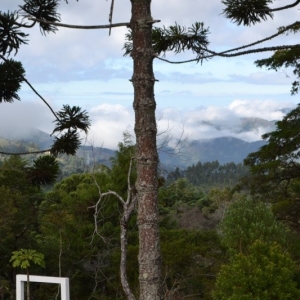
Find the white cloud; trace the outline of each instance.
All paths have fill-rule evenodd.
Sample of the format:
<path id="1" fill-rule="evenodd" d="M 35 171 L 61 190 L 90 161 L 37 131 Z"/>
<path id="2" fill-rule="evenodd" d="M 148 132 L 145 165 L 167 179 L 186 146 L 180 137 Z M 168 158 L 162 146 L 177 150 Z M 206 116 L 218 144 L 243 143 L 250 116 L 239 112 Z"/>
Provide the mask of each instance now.
<path id="1" fill-rule="evenodd" d="M 36 128 L 44 131 L 48 133 L 51 133 L 53 129 L 53 123 L 54 117 L 48 108 L 44 104 L 35 102 L 19 102 L 17 101 L 13 103 L 0 103 L 0 136 L 10 138 L 23 138 L 28 136 L 33 128 Z"/>
<path id="2" fill-rule="evenodd" d="M 172 107 L 160 110 L 157 114 L 158 124 L 158 132 L 163 133 L 158 139 L 163 139 L 165 135 L 170 135 L 174 139 L 179 139 L 181 135 L 188 136 L 190 140 L 215 138 L 225 136 L 233 136 L 248 141 L 253 141 L 261 139 L 261 135 L 271 128 L 259 126 L 247 132 L 241 132 L 238 130 L 241 126 L 241 118 L 250 117 L 260 118 L 271 121 L 281 119 L 284 115 L 284 109 L 296 107 L 293 104 L 286 102 L 279 103 L 271 100 L 267 101 L 234 100 L 228 107 L 209 106 L 207 107 L 199 107 L 192 110 L 185 110 Z M 116 150 L 118 143 L 122 141 L 124 131 L 128 131 L 133 134 L 134 122 L 134 114 L 132 108 L 117 104 L 104 103 L 94 107 L 88 112 L 92 123 L 91 129 L 86 142 L 91 142 L 96 146 L 101 146 Z M 20 137 L 29 133 L 31 128 L 37 128 L 45 131 L 51 133 L 53 129 L 53 117 L 50 111 L 41 103 L 29 102 L 17 102 L 12 104 L 1 104 L 0 115 L 0 135 L 10 137 L 18 135 Z"/>
<path id="3" fill-rule="evenodd" d="M 90 117 L 92 121 L 92 126 L 89 135 L 88 140 L 90 137 L 94 141 L 97 146 L 102 146 L 106 148 L 115 149 L 117 148 L 118 143 L 122 141 L 123 132 L 127 130 L 132 133 L 133 129 L 133 122 L 134 118 L 132 109 L 119 105 L 106 104 L 102 104 L 90 110 Z"/>
<path id="4" fill-rule="evenodd" d="M 252 117 L 261 118 L 269 121 L 282 119 L 284 115 L 283 109 L 295 106 L 290 102 L 280 102 L 269 100 L 262 101 L 258 100 L 251 100 L 253 101 L 245 100 L 235 100 L 230 104 L 229 109 L 233 112 L 241 117 Z"/>
<path id="5" fill-rule="evenodd" d="M 235 100 L 227 107 L 220 107 L 214 106 L 202 107 L 186 111 L 173 108 L 164 110 L 160 112 L 161 116 L 158 125 L 161 132 L 169 130 L 174 139 L 179 139 L 183 131 L 185 135 L 189 136 L 191 140 L 202 139 L 207 139 L 225 136 L 231 136 L 242 139 L 246 141 L 253 141 L 260 140 L 262 134 L 271 130 L 271 125 L 266 127 L 259 125 L 249 131 L 241 131 L 243 118 L 258 118 L 270 121 L 274 121 L 282 119 L 285 110 L 294 108 L 296 106 L 289 102 L 266 101 L 257 100 L 253 101 L 247 100 Z"/>
<path id="6" fill-rule="evenodd" d="M 122 132 L 128 127 L 133 131 L 134 116 L 132 106 L 132 87 L 128 80 L 132 74 L 132 59 L 122 57 L 123 53 L 124 36 L 127 28 L 114 28 L 110 37 L 107 30 L 77 30 L 60 28 L 57 34 L 41 35 L 38 27 L 30 30 L 29 45 L 22 46 L 16 58 L 23 62 L 27 72 L 27 77 L 43 96 L 60 106 L 64 103 L 81 106 L 89 111 L 92 121 L 92 129 L 90 134 L 96 142 L 107 147 L 115 148 L 122 139 Z M 292 101 L 288 102 L 291 78 L 287 79 L 281 74 L 255 68 L 253 62 L 260 57 L 269 57 L 271 53 L 227 59 L 217 57 L 202 64 L 172 65 L 156 61 L 153 68 L 159 81 L 155 86 L 157 101 L 161 110 L 156 114 L 161 117 L 158 123 L 160 130 L 172 129 L 173 136 L 178 137 L 182 129 L 194 139 L 231 135 L 248 140 L 259 139 L 264 129 L 257 127 L 256 131 L 245 133 L 235 133 L 234 129 L 239 123 L 240 117 L 255 117 L 271 120 L 281 119 L 283 115 L 282 108 L 294 106 Z M 298 18 L 297 8 L 276 13 L 274 19 L 249 27 L 237 26 L 221 14 L 224 7 L 220 0 L 201 1 L 189 0 L 182 1 L 166 0 L 152 0 L 152 18 L 162 20 L 154 26 L 172 25 L 176 22 L 185 26 L 189 26 L 196 21 L 205 22 L 205 26 L 210 27 L 210 48 L 217 51 L 247 44 L 276 32 L 278 27 L 292 23 Z M 26 127 L 23 123 L 51 131 L 53 125 L 51 113 L 32 102 L 21 102 L 21 104 L 0 105 L 0 130 L 14 129 L 22 133 Z M 69 1 L 68 5 L 61 1 L 60 11 L 63 23 L 92 25 L 99 24 L 107 24 L 110 5 L 110 1 L 91 0 L 87 1 Z M 131 8 L 130 1 L 115 1 L 113 22 L 126 22 L 130 20 Z M 16 10 L 22 1 L 18 0 L 1 0 L 1 11 Z M 292 34 L 275 39 L 275 42 L 294 43 L 297 36 Z M 176 60 L 193 58 L 193 53 L 187 52 L 176 57 L 171 53 L 167 53 L 167 57 Z M 30 101 L 33 95 L 26 87 L 22 100 Z M 280 1 L 274 1 L 275 6 L 280 5 Z M 194 108 L 203 104 L 207 107 Z"/>

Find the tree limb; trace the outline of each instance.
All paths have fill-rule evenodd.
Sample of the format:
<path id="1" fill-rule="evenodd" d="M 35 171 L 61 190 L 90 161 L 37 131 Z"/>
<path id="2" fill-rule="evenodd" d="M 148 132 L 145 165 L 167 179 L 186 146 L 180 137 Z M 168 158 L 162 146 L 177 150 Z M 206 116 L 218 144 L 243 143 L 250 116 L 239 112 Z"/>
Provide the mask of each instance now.
<path id="1" fill-rule="evenodd" d="M 206 55 L 201 57 L 188 60 L 184 61 L 172 61 L 158 57 L 156 58 L 159 59 L 159 60 L 173 64 L 180 64 L 192 62 L 199 62 L 199 60 L 207 59 L 211 58 L 215 56 L 228 57 L 233 57 L 250 54 L 255 53 L 273 51 L 290 49 L 294 49 L 299 48 L 300 50 L 300 44 L 297 44 L 293 45 L 285 45 L 279 46 L 267 47 L 252 49 L 235 53 L 231 54 L 225 54 L 228 52 L 234 50 L 230 50 L 222 52 L 217 52 L 207 49 L 204 50 L 209 53 L 210 53 L 210 55 Z"/>
<path id="2" fill-rule="evenodd" d="M 292 24 L 285 27 L 279 30 L 277 33 L 265 38 L 252 43 L 235 48 L 220 52 L 217 54 L 213 54 L 213 52 L 213 51 L 206 49 L 207 52 L 212 52 L 211 55 L 201 57 L 201 59 L 206 59 L 214 57 L 212 56 L 217 56 L 232 57 L 230 56 L 222 55 L 224 54 L 240 50 L 251 47 L 270 40 L 280 35 L 298 25 L 299 27 L 300 23 L 299 21 L 297 21 Z M 199 62 L 199 58 L 189 59 L 191 60 L 179 61 L 172 61 L 156 56 L 157 59 L 173 64 L 180 64 L 192 62 Z M 263 50 L 266 51 L 270 51 L 283 50 L 281 49 L 277 49 L 273 50 Z M 237 54 L 233 56 L 238 56 L 238 54 Z M 264 52 L 262 51 L 256 51 L 259 52 Z M 214 52 L 214 53 L 218 53 L 216 52 Z M 287 48 L 282 48 L 285 49 Z M 243 53 L 246 54 L 248 53 Z"/>
<path id="3" fill-rule="evenodd" d="M 121 255 L 120 264 L 120 274 L 122 286 L 127 299 L 130 300 L 136 300 L 130 288 L 127 277 L 127 234 L 128 224 L 133 211 L 135 207 L 136 203 L 138 199 L 136 193 L 134 196 L 131 190 L 130 176 L 132 168 L 132 165 L 134 158 L 131 158 L 127 179 L 128 188 L 127 191 L 127 200 L 125 201 L 117 192 L 109 190 L 110 191 L 102 193 L 101 188 L 96 179 L 94 175 L 93 177 L 94 181 L 98 189 L 99 195 L 99 199 L 93 207 L 89 207 L 95 209 L 94 218 L 94 222 L 95 226 L 93 236 L 96 234 L 100 236 L 104 241 L 104 239 L 98 232 L 98 222 L 99 206 L 102 200 L 105 196 L 112 195 L 114 196 L 121 202 L 123 209 L 122 215 L 120 221 L 120 231 L 121 229 L 120 238 Z"/>
<path id="4" fill-rule="evenodd" d="M 105 29 L 115 27 L 124 27 L 122 26 L 130 27 L 130 23 L 128 22 L 119 23 L 104 25 L 90 25 L 85 26 L 79 25 L 75 25 L 60 23 L 56 22 L 52 22 L 34 18 L 32 17 L 30 17 L 27 19 L 41 23 L 50 24 L 59 27 L 64 27 L 74 29 Z"/>
<path id="5" fill-rule="evenodd" d="M 205 56 L 200 59 L 205 59 L 210 58 L 214 56 L 231 57 L 239 56 L 248 54 L 261 52 L 274 51 L 280 50 L 300 48 L 300 44 L 296 44 L 294 45 L 285 45 L 279 46 L 267 47 L 252 49 L 235 53 L 230 54 L 226 54 L 223 52 L 217 52 L 210 50 L 206 49 L 207 52 L 211 54 L 212 55 Z"/>
<path id="6" fill-rule="evenodd" d="M 23 155 L 36 154 L 40 154 L 48 152 L 52 151 L 50 150 L 52 149 L 48 149 L 46 150 L 42 150 L 29 152 L 25 152 L 11 153 L 0 151 L 0 154 L 7 155 L 16 155 L 14 156 Z"/>
<path id="7" fill-rule="evenodd" d="M 10 64 L 9 60 L 4 57 L 4 56 L 0 54 L 0 58 L 2 59 L 10 65 L 14 70 L 14 71 L 18 73 L 21 77 L 27 84 L 38 97 L 46 104 L 51 111 L 53 115 L 54 115 L 58 122 L 60 122 L 59 118 L 58 117 L 52 108 L 48 103 L 34 88 L 26 78 L 21 74 L 18 71 L 12 64 Z"/>
<path id="8" fill-rule="evenodd" d="M 114 6 L 114 0 L 111 0 L 111 4 L 109 18 L 110 27 L 109 30 L 109 36 L 111 33 L 111 29 L 112 25 L 111 27 L 112 23 L 113 12 Z"/>
<path id="9" fill-rule="evenodd" d="M 265 11 L 271 12 L 278 11 L 287 9 L 297 6 L 300 2 L 300 0 L 296 0 L 294 3 L 284 6 L 276 8 L 266 10 L 262 10 Z M 259 10 L 254 10 L 257 11 Z"/>
<path id="10" fill-rule="evenodd" d="M 36 22 L 35 20 L 32 24 L 28 25 L 23 23 L 21 23 L 14 21 L 14 24 L 20 27 L 28 28 L 32 28 L 36 23 Z M 1 18 L 4 19 L 8 20 L 10 19 L 4 16 L 4 15 L 0 13 L 0 20 Z"/>

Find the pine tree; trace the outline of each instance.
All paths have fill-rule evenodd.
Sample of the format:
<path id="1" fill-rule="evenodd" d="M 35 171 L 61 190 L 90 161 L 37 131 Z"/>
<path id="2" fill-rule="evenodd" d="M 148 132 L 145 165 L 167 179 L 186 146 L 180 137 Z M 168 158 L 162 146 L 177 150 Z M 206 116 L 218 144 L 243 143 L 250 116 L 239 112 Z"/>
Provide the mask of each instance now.
<path id="1" fill-rule="evenodd" d="M 60 24 L 60 17 L 57 10 L 61 1 L 57 0 L 24 0 L 21 9 L 31 20 L 33 24 L 19 23 L 18 13 L 1 13 L 0 18 L 0 57 L 5 65 L 5 70 L 10 70 L 4 81 L 0 81 L 0 90 L 5 90 L 4 96 L 1 93 L 1 101 L 11 102 L 17 98 L 17 92 L 22 81 L 29 84 L 24 75 L 24 71 L 19 64 L 15 65 L 4 56 L 18 50 L 20 45 L 27 42 L 27 37 L 22 31 L 22 27 L 31 27 L 38 23 L 43 33 L 55 32 L 58 26 L 76 28 L 97 29 L 124 26 L 131 27 L 125 45 L 125 54 L 130 54 L 133 60 L 133 72 L 132 81 L 134 89 L 134 99 L 136 146 L 136 158 L 137 176 L 136 187 L 138 194 L 139 253 L 140 291 L 139 300 L 157 300 L 162 298 L 161 287 L 161 261 L 159 241 L 157 190 L 158 186 L 157 172 L 158 158 L 156 143 L 156 136 L 157 132 L 155 114 L 156 103 L 154 96 L 154 84 L 156 80 L 153 71 L 153 59 L 157 58 L 169 62 L 158 55 L 165 54 L 168 50 L 177 53 L 188 50 L 195 54 L 195 58 L 189 61 L 201 62 L 205 59 L 215 56 L 231 57 L 256 52 L 292 49 L 298 49 L 300 45 L 283 45 L 245 50 L 244 49 L 258 44 L 264 41 L 258 41 L 254 43 L 219 53 L 208 49 L 208 30 L 200 21 L 187 28 L 178 25 L 160 28 L 152 27 L 157 21 L 151 17 L 151 0 L 131 0 L 132 17 L 129 23 L 112 24 L 113 0 L 110 15 L 110 24 L 106 25 L 84 27 L 64 24 Z M 61 132 L 61 129 L 66 130 L 61 136 L 56 138 L 54 146 L 51 150 L 53 154 L 64 153 L 73 154 L 79 145 L 77 129 L 87 130 L 90 124 L 86 113 L 76 108 L 65 107 L 60 113 L 54 113 L 57 123 L 53 133 Z M 227 7 L 224 11 L 226 16 L 235 20 L 239 24 L 249 25 L 272 16 L 273 11 L 267 5 L 273 2 L 269 0 L 260 1 L 254 0 L 246 1 L 226 0 L 222 1 Z M 298 24 L 293 24 L 279 31 L 274 37 L 296 28 Z M 7 84 L 7 78 L 13 78 L 13 86 Z M 292 8 L 300 2 L 296 1 Z M 244 5 L 247 9 L 239 9 Z M 263 40 L 268 40 L 273 37 L 269 37 Z"/>

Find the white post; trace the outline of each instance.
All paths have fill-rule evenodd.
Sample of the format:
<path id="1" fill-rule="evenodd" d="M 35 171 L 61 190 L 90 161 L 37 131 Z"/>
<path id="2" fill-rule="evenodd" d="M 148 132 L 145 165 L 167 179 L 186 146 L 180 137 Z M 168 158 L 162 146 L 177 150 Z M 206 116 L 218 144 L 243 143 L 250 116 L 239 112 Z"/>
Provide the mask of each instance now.
<path id="1" fill-rule="evenodd" d="M 29 282 L 33 282 L 48 283 L 60 284 L 61 292 L 61 300 L 70 300 L 69 283 L 69 278 L 64 277 L 60 277 L 40 276 L 30 275 L 29 278 Z M 27 275 L 19 274 L 16 277 L 16 300 L 24 300 L 24 282 L 27 282 Z"/>

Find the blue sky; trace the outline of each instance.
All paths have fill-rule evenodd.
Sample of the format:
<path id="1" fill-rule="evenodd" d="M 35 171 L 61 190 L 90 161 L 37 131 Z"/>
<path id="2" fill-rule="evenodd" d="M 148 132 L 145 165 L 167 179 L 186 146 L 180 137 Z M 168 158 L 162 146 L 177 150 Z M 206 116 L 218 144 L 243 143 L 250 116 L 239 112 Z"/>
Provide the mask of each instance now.
<path id="1" fill-rule="evenodd" d="M 132 75 L 132 59 L 124 56 L 122 49 L 127 28 L 114 28 L 110 37 L 107 30 L 79 30 L 60 28 L 56 34 L 41 36 L 38 26 L 30 31 L 29 43 L 21 48 L 15 59 L 21 60 L 25 66 L 27 78 L 56 111 L 61 109 L 63 104 L 78 105 L 88 111 L 92 120 L 92 128 L 87 140 L 108 148 L 116 148 L 124 130 L 133 131 L 134 118 L 132 109 L 133 89 L 129 80 Z M 183 131 L 193 139 L 232 135 L 249 141 L 258 140 L 263 132 L 264 128 L 248 133 L 238 134 L 231 131 L 241 117 L 257 117 L 269 120 L 277 120 L 283 117 L 282 108 L 294 108 L 298 102 L 298 96 L 291 96 L 290 91 L 293 74 L 289 69 L 277 72 L 256 68 L 253 62 L 259 58 L 268 57 L 272 53 L 264 53 L 233 58 L 214 58 L 199 64 L 192 63 L 180 65 L 170 64 L 156 60 L 154 64 L 155 77 L 160 81 L 155 84 L 155 93 L 157 104 L 158 127 L 160 131 L 170 130 L 170 134 L 175 138 Z M 223 6 L 219 0 L 202 1 L 198 0 L 177 1 L 173 0 L 152 0 L 152 18 L 162 20 L 157 26 L 167 26 L 176 23 L 187 26 L 196 21 L 204 22 L 206 27 L 210 27 L 210 49 L 219 51 L 247 44 L 275 33 L 278 27 L 287 25 L 297 20 L 299 13 L 297 8 L 275 14 L 274 19 L 251 27 L 238 27 L 221 15 Z M 29 127 L 37 127 L 48 132 L 52 129 L 52 115 L 28 87 L 24 85 L 21 92 L 22 102 L 10 104 L 0 104 L 0 128 L 10 128 L 12 133 L 26 134 Z M 94 25 L 107 24 L 110 5 L 110 1 L 100 0 L 70 0 L 68 5 L 61 1 L 61 23 L 84 25 Z M 129 0 L 115 0 L 113 22 L 129 22 L 131 10 Z M 264 45 L 289 44 L 297 43 L 296 36 L 290 34 L 276 39 Z M 23 0 L 1 0 L 0 10 L 4 11 L 17 9 Z M 178 61 L 193 58 L 193 54 L 187 52 L 177 56 L 167 52 L 167 59 Z M 222 130 L 203 125 L 203 121 L 221 124 Z M 274 1 L 274 6 L 288 4 L 290 1 Z"/>

